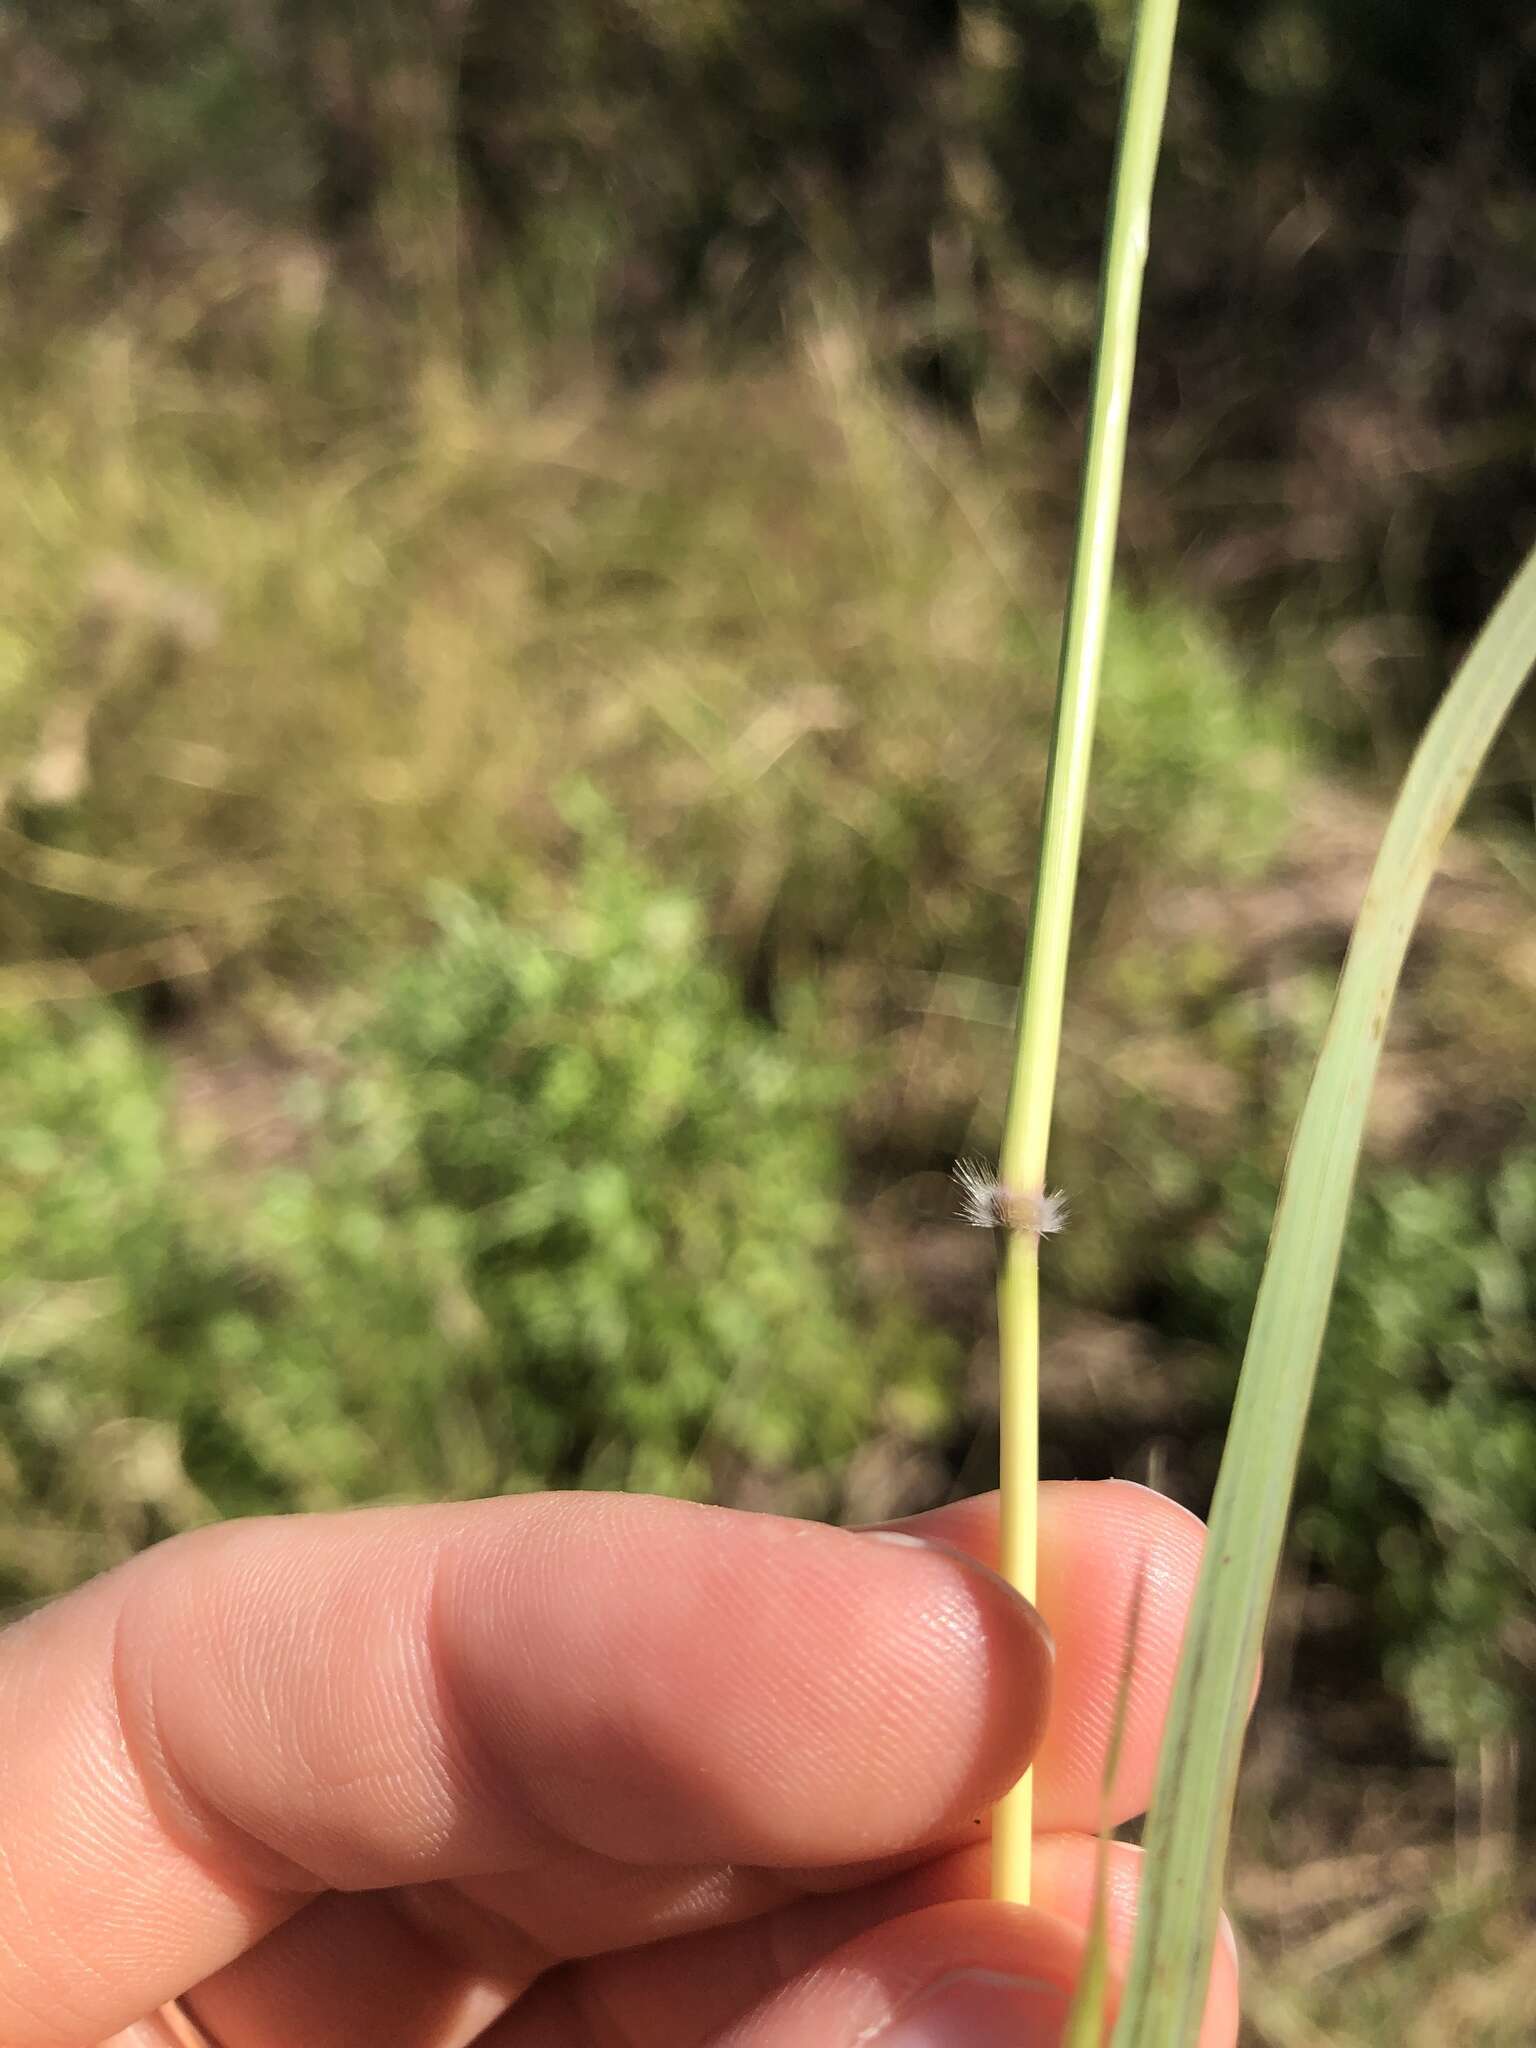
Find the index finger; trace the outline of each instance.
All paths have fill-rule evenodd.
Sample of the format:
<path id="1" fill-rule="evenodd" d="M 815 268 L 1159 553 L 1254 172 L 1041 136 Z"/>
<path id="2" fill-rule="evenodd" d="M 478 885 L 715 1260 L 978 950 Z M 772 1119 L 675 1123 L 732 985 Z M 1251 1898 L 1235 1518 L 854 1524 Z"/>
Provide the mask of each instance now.
<path id="1" fill-rule="evenodd" d="M 635 1498 L 563 1495 L 238 1525 L 172 1541 L 0 1637 L 0 2037 L 12 2048 L 57 2048 L 98 2040 L 239 1954 L 315 1894 L 526 1868 L 576 1847 L 630 1863 L 834 1864 L 906 1849 L 984 1807 L 1025 1764 L 1043 1727 L 1052 1649 L 1037 1616 L 993 1575 L 949 1553 L 771 1518 Z"/>
<path id="2" fill-rule="evenodd" d="M 738 1862 L 717 1867 L 629 1867 L 570 1848 L 496 1876 L 400 1890 L 388 1904 L 333 1898 L 321 1915 L 306 1911 L 197 1992 L 197 2008 L 220 2040 L 266 2039 L 272 2013 L 304 2015 L 306 2041 L 359 2045 L 438 2037 L 429 2019 L 413 2034 L 409 2015 L 441 2013 L 473 1986 L 507 1999 L 554 1960 L 596 1958 L 519 2001 L 506 2038 L 548 2045 L 559 2033 L 550 2006 L 575 1995 L 592 2022 L 578 2037 L 680 2045 L 710 2037 L 765 1985 L 779 1981 L 807 1932 L 822 1949 L 871 1924 L 891 1861 L 766 1871 Z M 1166 1499 L 1135 1486 L 1060 1484 L 1041 1488 L 1040 1591 L 1061 1623 L 1050 1731 L 1036 1759 L 1038 1809 L 1051 1826 L 1097 1827 L 1103 1809 L 1104 1737 L 1120 1678 L 1134 1586 L 1143 1584 L 1137 1658 L 1115 1812 L 1126 1810 L 1144 1791 L 1201 1543 L 1201 1525 Z M 916 1519 L 906 1529 L 989 1556 L 997 1549 L 995 1495 Z M 1062 1854 L 1095 1857 L 1092 1833 L 1059 1835 L 1038 1861 L 1042 1904 L 1049 1901 Z M 903 1844 L 902 1867 L 936 1846 Z M 958 1834 L 973 1843 L 980 1834 L 972 1815 Z"/>

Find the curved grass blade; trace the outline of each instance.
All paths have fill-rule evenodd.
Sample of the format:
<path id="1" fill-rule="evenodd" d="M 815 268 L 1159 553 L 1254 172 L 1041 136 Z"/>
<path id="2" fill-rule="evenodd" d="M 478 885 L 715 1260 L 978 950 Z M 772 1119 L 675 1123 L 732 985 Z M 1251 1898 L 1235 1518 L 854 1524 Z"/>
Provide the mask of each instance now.
<path id="1" fill-rule="evenodd" d="M 1536 556 L 1533 550 L 1480 634 L 1421 740 L 1397 800 L 1368 885 L 1284 1175 L 1212 1510 L 1208 1545 L 1170 1714 L 1147 1834 L 1141 1912 L 1113 2048 L 1183 2048 L 1197 2036 L 1215 1935 L 1241 1745 L 1363 1135 L 1368 1101 L 1399 972 L 1445 840 L 1501 723 L 1536 658 Z"/>

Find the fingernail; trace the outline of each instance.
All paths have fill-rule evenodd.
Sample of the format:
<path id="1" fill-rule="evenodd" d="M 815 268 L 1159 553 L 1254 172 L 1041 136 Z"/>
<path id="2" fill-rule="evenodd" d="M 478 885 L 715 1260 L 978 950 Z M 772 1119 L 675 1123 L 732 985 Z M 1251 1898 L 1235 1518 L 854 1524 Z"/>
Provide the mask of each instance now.
<path id="1" fill-rule="evenodd" d="M 976 1970 L 955 1973 L 937 1981 L 870 2043 L 870 2048 L 1059 2048 L 1070 2002 L 1062 1988 L 1044 1981 Z"/>

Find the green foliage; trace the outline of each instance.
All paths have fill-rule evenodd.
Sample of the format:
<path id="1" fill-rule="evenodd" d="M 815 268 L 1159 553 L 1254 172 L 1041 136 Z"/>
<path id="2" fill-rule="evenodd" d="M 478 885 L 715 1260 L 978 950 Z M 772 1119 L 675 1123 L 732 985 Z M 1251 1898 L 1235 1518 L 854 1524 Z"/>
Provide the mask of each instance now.
<path id="1" fill-rule="evenodd" d="M 330 1109 L 312 1172 L 317 1195 L 338 1220 L 387 1189 L 403 1215 L 459 1218 L 455 1249 L 464 1300 L 472 1304 L 491 1384 L 502 1390 L 496 1431 L 516 1477 L 573 1476 L 593 1466 L 622 1482 L 674 1488 L 699 1485 L 710 1448 L 762 1465 L 823 1464 L 852 1450 L 886 1399 L 926 1404 L 934 1352 L 900 1319 L 867 1313 L 856 1339 L 848 1316 L 859 1298 L 843 1209 L 835 1115 L 849 1077 L 813 1054 L 808 1018 L 776 1033 L 743 1013 L 737 991 L 704 954 L 700 911 L 687 897 L 660 890 L 608 845 L 591 854 L 582 887 L 546 932 L 511 924 L 462 896 L 445 899 L 438 945 L 401 969 L 361 1047 L 366 1063 Z M 308 1227 L 294 1233 L 306 1259 L 348 1256 L 344 1238 Z"/>
<path id="2" fill-rule="evenodd" d="M 163 1077 L 125 1021 L 103 1009 L 55 1021 L 36 1013 L 5 1013 L 0 1248 L 7 1275 L 0 1388 L 12 1520 L 35 1531 L 69 1527 L 110 1552 L 199 1515 L 596 1480 L 653 1489 L 706 1491 L 722 1469 L 829 1470 L 879 1423 L 920 1433 L 935 1419 L 944 1346 L 861 1289 L 844 1211 L 835 1113 L 849 1077 L 815 1050 L 809 1016 L 777 1031 L 750 1017 L 705 952 L 698 906 L 655 886 L 600 826 L 578 886 L 559 901 L 506 918 L 460 894 L 443 898 L 435 942 L 382 985 L 369 1022 L 338 1049 L 342 1077 L 301 1106 L 303 1163 L 230 1187 L 170 1133 Z"/>
<path id="3" fill-rule="evenodd" d="M 207 1266 L 207 1245 L 192 1228 L 170 1154 L 163 1077 L 126 1020 L 104 1010 L 50 1021 L 21 1011 L 0 1012 L 0 1254 L 5 1278 L 0 1294 L 0 1438 L 7 1454 L 0 1480 L 8 1518 L 43 1530 L 91 1525 L 110 1542 L 165 1526 L 146 1512 L 156 1495 L 174 1515 L 186 1510 L 190 1494 L 161 1438 L 132 1426 L 167 1410 L 195 1413 L 211 1392 L 190 1379 L 184 1338 L 197 1338 L 223 1290 Z M 34 1564 L 29 1544 L 20 1544 L 13 1559 L 21 1580 L 70 1575 L 45 1539 Z"/>
<path id="4" fill-rule="evenodd" d="M 1284 824 L 1295 765 L 1295 730 L 1283 702 L 1245 676 L 1231 648 L 1189 610 L 1165 600 L 1141 605 L 1117 604 L 1111 614 L 1105 659 L 1107 686 L 1099 709 L 1093 804 L 1086 831 L 1101 852 L 1145 839 L 1185 871 L 1238 876 L 1255 870 L 1276 847 Z"/>
<path id="5" fill-rule="evenodd" d="M 1536 1367 L 1527 1280 L 1536 1233 L 1536 1146 L 1513 1148 L 1494 1176 L 1376 1173 L 1361 1186 L 1349 1228 L 1304 1451 L 1298 1531 L 1333 1578 L 1372 1599 L 1393 1674 L 1432 1741 L 1455 1749 L 1530 1724 L 1529 1646 L 1536 1617 Z M 1232 1356 L 1241 1346 L 1273 1211 L 1274 1185 L 1250 1167 L 1231 1176 L 1221 1194 L 1220 1227 L 1196 1242 L 1184 1266 L 1197 1316 Z"/>

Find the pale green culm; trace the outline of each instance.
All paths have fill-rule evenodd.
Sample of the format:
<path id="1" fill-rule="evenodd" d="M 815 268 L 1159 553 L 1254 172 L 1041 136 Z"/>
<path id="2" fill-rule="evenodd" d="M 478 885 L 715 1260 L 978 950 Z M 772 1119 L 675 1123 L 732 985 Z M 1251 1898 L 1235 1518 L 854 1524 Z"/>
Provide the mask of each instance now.
<path id="1" fill-rule="evenodd" d="M 1083 481 L 1066 608 L 1035 886 L 1021 991 L 1013 1077 L 1001 1148 L 1001 1183 L 1026 1203 L 1042 1202 L 1060 1046 L 1076 881 L 1083 839 L 1090 761 L 1106 639 L 1151 203 L 1162 132 L 1177 15 L 1177 0 L 1141 0 L 1129 55 L 1108 216 Z M 1006 1231 L 998 1284 L 1000 1391 L 1000 1565 L 1005 1575 L 1029 1600 L 1036 1598 L 1039 1386 L 1039 1230 L 1013 1227 Z M 999 1803 L 993 1815 L 993 1897 L 1023 1903 L 1030 1898 L 1033 1821 L 1032 1784 L 1028 1773 Z"/>

